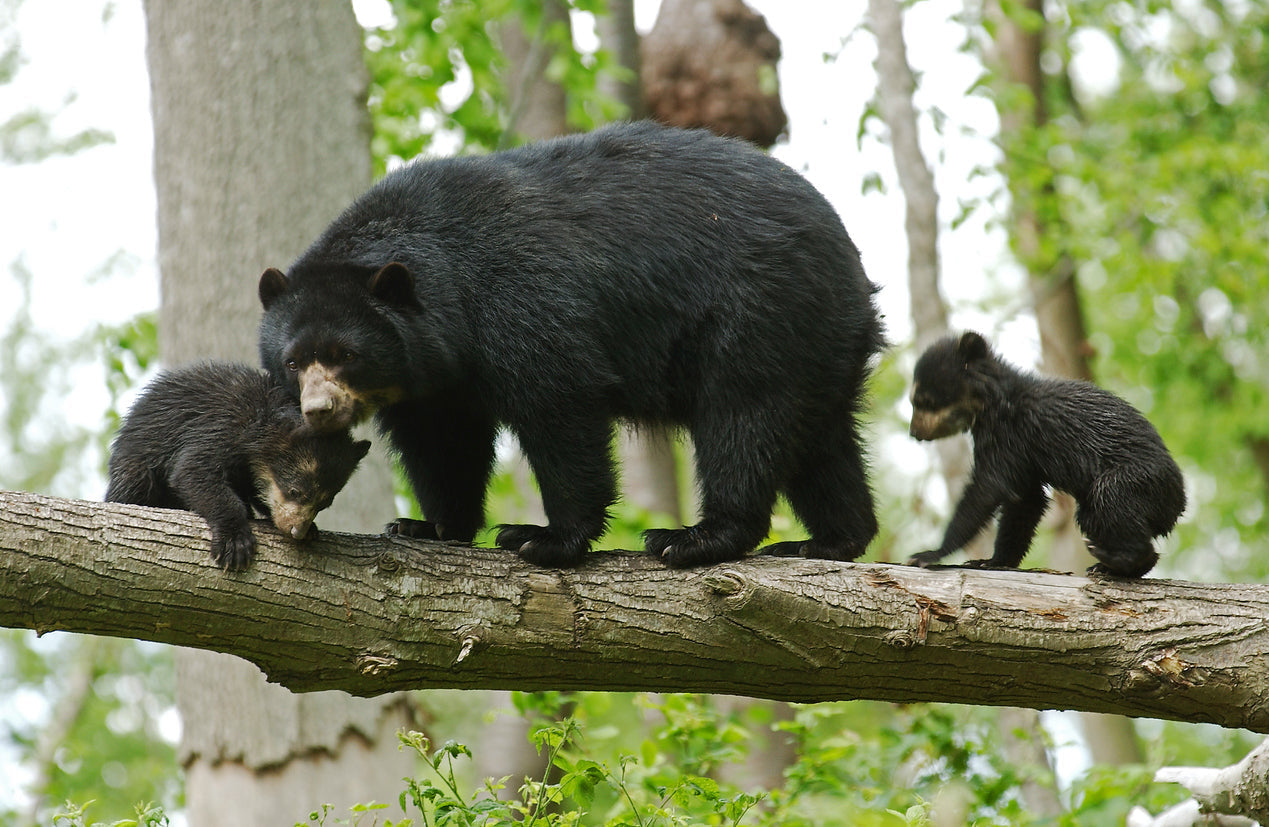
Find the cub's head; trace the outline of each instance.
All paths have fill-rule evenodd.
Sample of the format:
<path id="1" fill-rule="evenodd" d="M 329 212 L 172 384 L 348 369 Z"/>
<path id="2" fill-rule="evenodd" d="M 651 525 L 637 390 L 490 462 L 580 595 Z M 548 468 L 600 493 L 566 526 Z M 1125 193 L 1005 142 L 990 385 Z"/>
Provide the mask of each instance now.
<path id="1" fill-rule="evenodd" d="M 985 404 L 973 378 L 983 362 L 992 358 L 990 348 L 981 335 L 969 330 L 959 337 L 947 337 L 931 345 L 919 358 L 914 369 L 914 381 L 911 397 L 913 408 L 910 435 L 919 440 L 936 440 L 969 430 Z"/>
<path id="2" fill-rule="evenodd" d="M 293 430 L 286 434 L 277 449 L 256 468 L 256 478 L 273 523 L 280 531 L 297 540 L 306 537 L 317 513 L 330 506 L 335 496 L 345 485 L 371 445 L 368 440 L 354 441 L 347 431 L 319 434 L 297 421 Z"/>
<path id="3" fill-rule="evenodd" d="M 402 399 L 409 356 L 396 317 L 419 312 L 413 277 L 404 265 L 393 262 L 377 270 L 350 265 L 327 268 L 294 280 L 273 267 L 262 273 L 258 292 L 264 311 L 258 339 L 262 366 L 297 400 L 307 424 L 316 432 L 340 432 L 370 417 L 377 409 Z"/>

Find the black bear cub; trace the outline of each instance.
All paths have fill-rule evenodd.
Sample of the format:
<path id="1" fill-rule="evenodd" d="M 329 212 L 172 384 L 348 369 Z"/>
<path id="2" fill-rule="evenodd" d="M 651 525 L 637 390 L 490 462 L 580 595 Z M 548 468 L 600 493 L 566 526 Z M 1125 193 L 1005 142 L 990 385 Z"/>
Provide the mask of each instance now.
<path id="1" fill-rule="evenodd" d="M 313 433 L 288 395 L 260 371 L 241 364 L 203 363 L 166 372 L 154 380 L 137 399 L 116 436 L 111 450 L 107 501 L 196 511 L 211 527 L 211 554 L 216 563 L 230 569 L 242 569 L 249 563 L 256 546 L 248 521 L 254 511 L 270 516 L 279 530 L 299 540 L 306 535 L 316 514 L 330 505 L 368 450 L 369 441 L 354 442 L 346 430 L 327 434 Z"/>
<path id="2" fill-rule="evenodd" d="M 877 530 L 856 419 L 873 358 L 883 346 L 882 327 L 858 252 L 829 203 L 798 173 L 745 143 L 698 132 L 636 122 L 479 157 L 417 161 L 391 173 L 345 210 L 285 273 L 269 268 L 259 280 L 261 363 L 289 389 L 314 427 L 341 428 L 374 414 L 400 459 L 426 520 L 396 520 L 388 533 L 469 542 L 482 524 L 497 430 L 505 426 L 516 435 L 539 483 L 548 526 L 502 525 L 496 544 L 541 565 L 574 565 L 605 530 L 617 489 L 611 449 L 615 419 L 685 427 L 694 439 L 702 500 L 702 520 L 694 527 L 646 532 L 645 548 L 676 567 L 741 558 L 764 539 L 778 492 L 784 492 L 811 539 L 782 545 L 774 553 L 849 560 L 861 555 Z"/>
<path id="3" fill-rule="evenodd" d="M 973 441 L 973 473 L 938 549 L 916 554 L 909 563 L 928 567 L 971 541 L 999 510 L 998 532 L 992 558 L 966 563 L 975 567 L 1017 567 L 1027 553 L 1037 526 L 1050 501 L 1045 487 L 1069 493 L 1078 503 L 1076 519 L 1097 562 L 1089 572 L 1139 578 L 1151 570 L 1158 558 L 1151 539 L 1170 533 L 1186 504 L 1182 475 L 1154 427 L 1127 402 L 1088 382 L 1037 377 L 1023 372 L 997 357 L 980 334 L 970 332 L 936 342 L 919 359 L 914 370 L 912 437 L 929 441 L 969 430 Z"/>

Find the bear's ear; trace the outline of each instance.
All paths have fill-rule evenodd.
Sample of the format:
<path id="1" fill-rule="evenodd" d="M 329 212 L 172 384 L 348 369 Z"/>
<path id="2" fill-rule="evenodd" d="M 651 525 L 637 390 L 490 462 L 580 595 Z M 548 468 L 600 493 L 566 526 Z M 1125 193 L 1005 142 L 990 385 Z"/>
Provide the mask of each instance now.
<path id="1" fill-rule="evenodd" d="M 390 305 L 418 307 L 419 303 L 415 291 L 415 286 L 413 277 L 405 265 L 398 262 L 391 262 L 375 273 L 368 282 L 368 289 L 374 297 Z"/>
<path id="2" fill-rule="evenodd" d="M 289 286 L 285 275 L 276 268 L 268 268 L 263 273 L 259 282 L 258 292 L 260 300 L 265 310 L 269 309 L 276 299 L 286 292 Z"/>
<path id="3" fill-rule="evenodd" d="M 967 331 L 961 336 L 957 349 L 959 354 L 966 364 L 987 358 L 989 347 L 985 339 L 975 331 Z"/>
<path id="4" fill-rule="evenodd" d="M 371 440 L 359 440 L 354 443 L 354 452 L 359 460 L 365 457 L 371 446 Z"/>

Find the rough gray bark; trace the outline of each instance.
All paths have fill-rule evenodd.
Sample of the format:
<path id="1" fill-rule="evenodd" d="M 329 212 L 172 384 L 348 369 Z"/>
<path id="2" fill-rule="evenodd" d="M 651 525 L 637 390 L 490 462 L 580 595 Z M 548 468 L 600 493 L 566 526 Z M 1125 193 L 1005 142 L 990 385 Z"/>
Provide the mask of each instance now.
<path id="1" fill-rule="evenodd" d="M 228 652 L 256 663 L 273 680 L 298 691 L 341 689 L 361 696 L 419 687 L 684 691 L 738 694 L 803 702 L 866 698 L 899 702 L 931 701 L 1084 710 L 1219 724 L 1269 733 L 1269 705 L 1261 689 L 1269 683 L 1269 586 L 1091 579 L 1042 571 L 925 570 L 900 566 L 759 557 L 698 570 L 670 570 L 645 554 L 601 552 L 571 571 L 535 568 L 506 552 L 380 537 L 325 533 L 311 542 L 296 545 L 259 521 L 260 556 L 245 573 L 223 573 L 209 563 L 207 525 L 191 513 L 0 492 L 0 625 L 42 631 L 58 629 L 137 638 Z"/>
<path id="2" fill-rule="evenodd" d="M 292 4 L 167 0 L 146 3 L 155 151 L 161 283 L 160 354 L 168 366 L 206 357 L 256 362 L 255 330 L 260 314 L 255 284 L 265 266 L 286 266 L 371 179 L 361 30 L 345 0 Z M 397 748 L 394 731 L 412 720 L 400 698 L 353 699 L 340 694 L 297 696 L 269 683 L 249 664 L 191 649 L 177 651 L 178 704 L 184 721 L 180 753 L 187 772 L 187 811 L 191 825 L 277 825 L 302 819 L 311 805 L 327 802 L 341 809 L 356 801 L 392 798 L 412 764 Z M 330 511 L 318 521 L 326 527 L 371 531 L 395 515 L 387 461 L 380 452 L 369 458 Z"/>

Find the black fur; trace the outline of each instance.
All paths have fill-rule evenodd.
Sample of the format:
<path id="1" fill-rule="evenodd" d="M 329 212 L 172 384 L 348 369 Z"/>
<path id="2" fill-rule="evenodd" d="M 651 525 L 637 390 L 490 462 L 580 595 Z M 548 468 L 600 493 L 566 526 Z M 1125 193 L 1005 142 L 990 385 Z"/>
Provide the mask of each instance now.
<path id="1" fill-rule="evenodd" d="M 1018 567 L 1026 553 L 1049 502 L 1047 487 L 1069 493 L 1078 503 L 1076 518 L 1098 563 L 1089 571 L 1132 578 L 1144 576 L 1158 561 L 1151 539 L 1169 533 L 1187 504 L 1182 475 L 1154 427 L 1127 402 L 1088 382 L 1037 377 L 1020 371 L 997 357 L 978 333 L 969 332 L 934 343 L 918 360 L 914 374 L 912 434 L 920 439 L 935 439 L 968 429 L 973 438 L 974 464 L 971 478 L 938 549 L 915 555 L 909 563 L 930 566 L 970 542 L 999 511 L 1000 519 L 993 557 L 966 564 L 984 567 Z"/>
<path id="2" fill-rule="evenodd" d="M 860 556 L 877 530 L 856 421 L 871 361 L 883 345 L 882 329 L 859 255 L 830 205 L 800 175 L 748 145 L 708 134 L 641 123 L 616 126 L 481 157 L 415 162 L 389 175 L 347 209 L 287 271 L 268 270 L 261 280 L 261 363 L 303 401 L 310 423 L 344 425 L 372 410 L 398 453 L 427 521 L 397 520 L 388 532 L 468 542 L 482 524 L 496 429 L 505 425 L 515 433 L 538 479 L 549 526 L 502 526 L 496 542 L 541 565 L 572 565 L 604 531 L 617 488 L 611 448 L 614 419 L 685 426 L 695 440 L 704 517 L 694 528 L 648 531 L 645 546 L 676 567 L 737 559 L 763 540 L 777 492 L 784 491 L 813 539 L 779 551 L 846 560 Z"/>
<path id="3" fill-rule="evenodd" d="M 224 363 L 204 363 L 166 372 L 154 380 L 135 402 L 113 442 L 107 501 L 192 510 L 208 521 L 212 532 L 211 553 L 216 563 L 235 570 L 247 566 L 257 546 L 248 523 L 253 511 L 272 516 L 279 529 L 301 538 L 308 531 L 314 514 L 330 505 L 370 446 L 368 441 L 354 442 L 346 431 L 318 436 L 308 428 L 291 398 L 266 375 L 248 366 Z"/>

